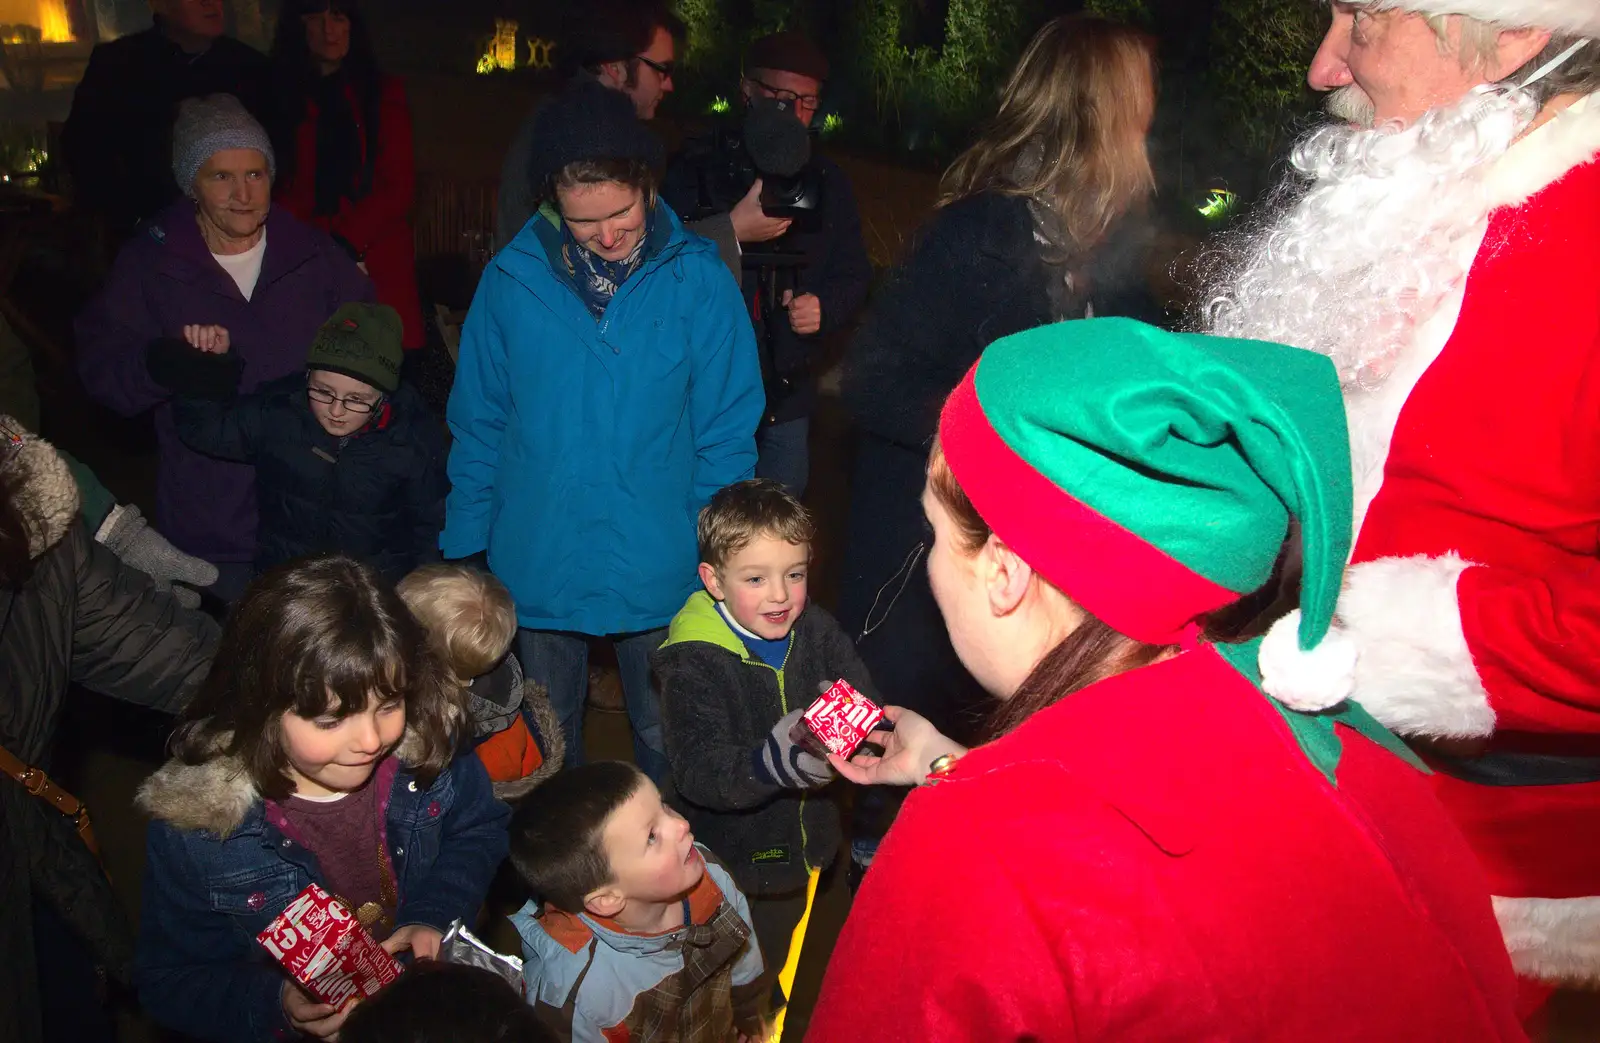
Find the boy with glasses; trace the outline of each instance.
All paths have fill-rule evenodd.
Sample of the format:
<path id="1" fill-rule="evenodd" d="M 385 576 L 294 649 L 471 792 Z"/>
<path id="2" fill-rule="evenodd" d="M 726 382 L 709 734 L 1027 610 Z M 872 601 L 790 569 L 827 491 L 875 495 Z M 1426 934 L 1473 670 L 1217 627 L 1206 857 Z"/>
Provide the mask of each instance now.
<path id="1" fill-rule="evenodd" d="M 402 324 L 398 313 L 387 305 L 352 303 L 341 306 L 319 330 L 308 353 L 306 371 L 264 385 L 254 394 L 236 397 L 235 389 L 242 366 L 230 351 L 227 331 L 219 327 L 186 327 L 183 337 L 151 346 L 151 377 L 174 391 L 174 421 L 181 440 L 198 452 L 255 466 L 259 519 L 254 566 L 258 572 L 303 554 L 337 551 L 366 559 L 395 581 L 421 564 L 436 560 L 448 485 L 444 470 L 446 447 L 442 428 L 415 390 L 400 382 Z"/>

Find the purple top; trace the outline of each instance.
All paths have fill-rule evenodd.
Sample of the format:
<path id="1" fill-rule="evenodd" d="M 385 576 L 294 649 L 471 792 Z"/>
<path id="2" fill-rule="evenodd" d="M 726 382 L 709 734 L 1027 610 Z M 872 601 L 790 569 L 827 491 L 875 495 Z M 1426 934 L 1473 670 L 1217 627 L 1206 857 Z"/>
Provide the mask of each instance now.
<path id="1" fill-rule="evenodd" d="M 249 562 L 255 551 L 256 510 L 253 467 L 211 459 L 186 448 L 176 435 L 166 390 L 153 382 L 146 371 L 146 349 L 153 339 L 180 337 L 185 324 L 219 324 L 229 330 L 232 348 L 244 361 L 241 392 L 302 369 L 314 333 L 341 303 L 374 300 L 372 284 L 328 236 L 276 206 L 269 213 L 262 270 L 249 302 L 213 257 L 201 237 L 191 201 L 184 198 L 144 224 L 119 253 L 102 289 L 76 320 L 77 367 L 90 397 L 127 417 L 154 408 L 159 450 L 156 525 L 181 550 L 215 562 Z"/>

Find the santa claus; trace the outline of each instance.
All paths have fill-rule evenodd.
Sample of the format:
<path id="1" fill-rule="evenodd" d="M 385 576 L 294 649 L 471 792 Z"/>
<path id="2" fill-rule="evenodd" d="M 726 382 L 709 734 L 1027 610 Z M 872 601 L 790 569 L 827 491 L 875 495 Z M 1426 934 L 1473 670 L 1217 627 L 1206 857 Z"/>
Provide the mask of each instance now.
<path id="1" fill-rule="evenodd" d="M 1515 967 L 1527 979 L 1530 1010 L 1558 983 L 1600 985 L 1600 161 L 1600 0 L 1380 0 L 1333 3 L 1333 24 L 1309 71 L 1342 124 L 1316 130 L 1296 148 L 1294 177 L 1266 225 L 1251 232 L 1207 301 L 1207 324 L 1213 332 L 1297 344 L 1332 356 L 1344 380 L 1353 451 L 1357 541 L 1338 612 L 1348 658 L 1343 682 L 1326 646 L 1317 662 L 1293 655 L 1293 619 L 1272 634 L 1262 664 L 1277 695 L 1300 708 L 1318 708 L 1350 694 L 1387 725 L 1430 751 L 1439 793 L 1480 857 Z"/>

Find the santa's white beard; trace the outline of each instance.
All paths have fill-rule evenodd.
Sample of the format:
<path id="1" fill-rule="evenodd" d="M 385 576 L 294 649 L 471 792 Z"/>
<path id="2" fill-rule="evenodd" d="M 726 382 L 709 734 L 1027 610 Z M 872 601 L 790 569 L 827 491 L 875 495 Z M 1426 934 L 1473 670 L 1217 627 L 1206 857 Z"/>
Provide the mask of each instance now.
<path id="1" fill-rule="evenodd" d="M 1260 224 L 1229 239 L 1211 262 L 1217 266 L 1203 300 L 1205 328 L 1216 334 L 1286 343 L 1329 355 L 1344 386 L 1373 388 L 1382 383 L 1418 324 L 1426 320 L 1464 279 L 1490 206 L 1486 189 L 1487 172 L 1533 118 L 1536 106 L 1526 95 L 1502 88 L 1479 88 L 1453 107 L 1431 111 L 1409 129 L 1387 124 L 1370 130 L 1342 125 L 1319 127 L 1294 147 L 1292 172 Z"/>

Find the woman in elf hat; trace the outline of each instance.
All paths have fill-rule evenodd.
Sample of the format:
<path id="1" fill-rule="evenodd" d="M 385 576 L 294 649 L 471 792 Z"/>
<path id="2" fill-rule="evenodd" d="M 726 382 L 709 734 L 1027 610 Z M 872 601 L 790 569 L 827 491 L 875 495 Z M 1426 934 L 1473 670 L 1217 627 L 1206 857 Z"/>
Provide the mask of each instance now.
<path id="1" fill-rule="evenodd" d="M 889 708 L 896 729 L 874 734 L 885 754 L 834 765 L 855 782 L 920 783 L 879 852 L 835 951 L 808 1038 L 900 1040 L 1506 1040 L 1523 1038 L 1513 1011 L 1514 981 L 1479 869 L 1430 793 L 1422 764 L 1353 702 L 1318 715 L 1294 714 L 1262 692 L 1259 635 L 1287 596 L 1277 565 L 1299 547 L 1299 627 L 1265 661 L 1348 679 L 1354 663 L 1327 634 L 1352 531 L 1348 455 L 1336 374 L 1327 358 L 1271 344 L 1167 333 L 1125 319 L 1052 325 L 995 342 L 944 405 L 923 503 L 935 537 L 928 564 L 932 588 L 962 662 L 999 701 L 990 742 L 968 753 L 910 712 Z"/>

